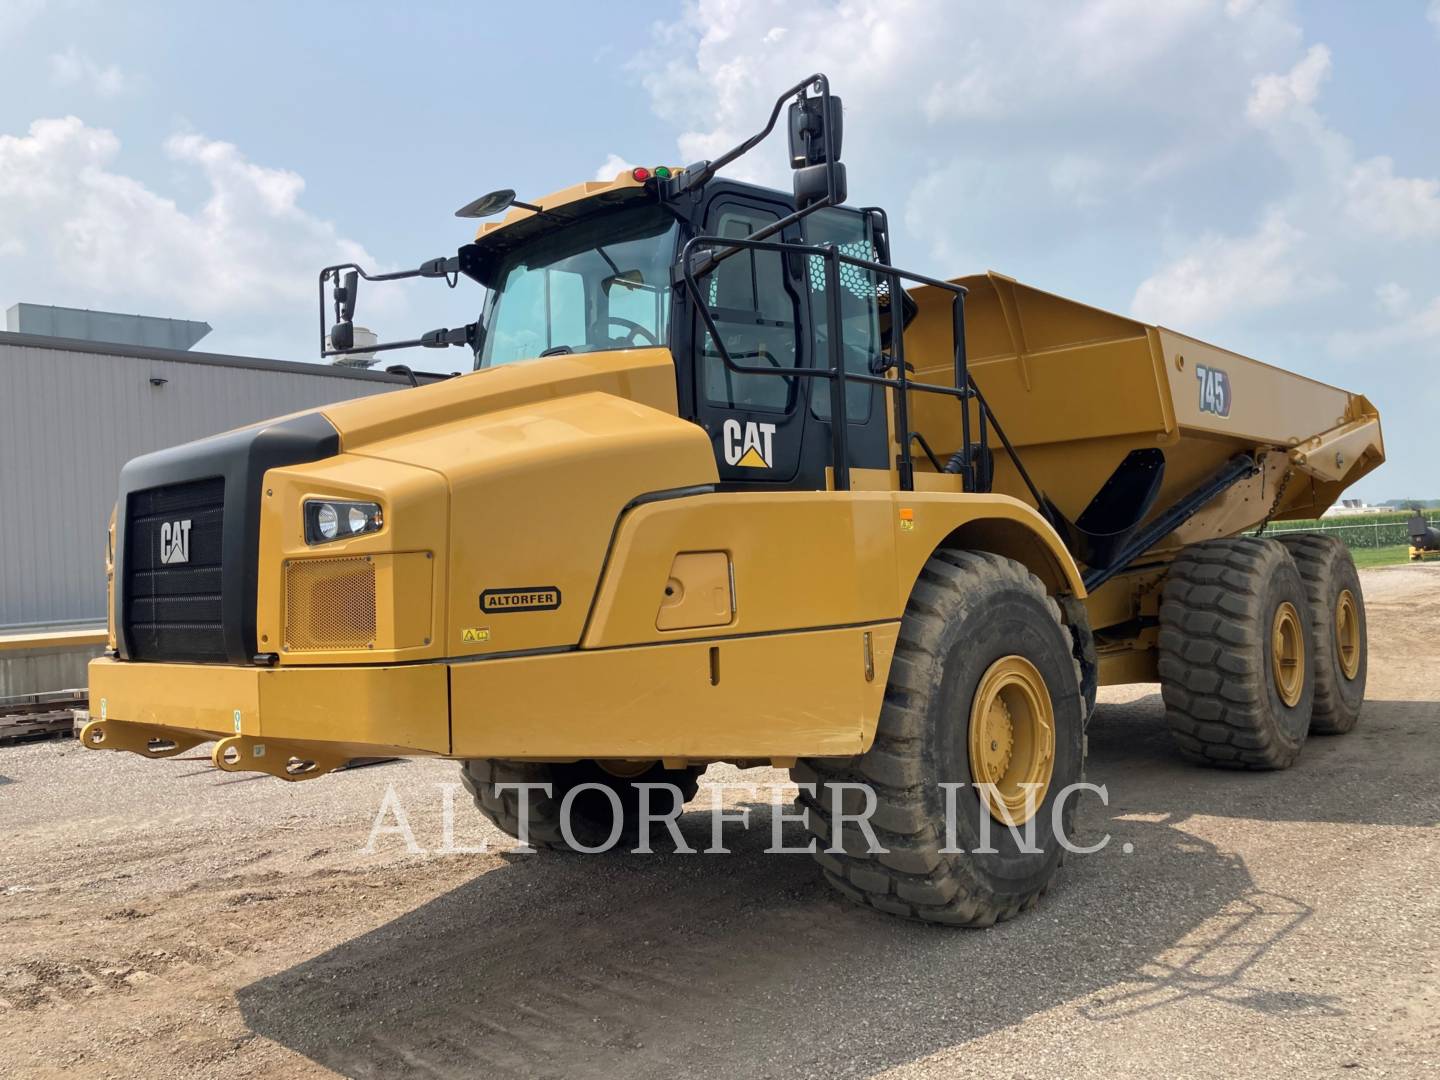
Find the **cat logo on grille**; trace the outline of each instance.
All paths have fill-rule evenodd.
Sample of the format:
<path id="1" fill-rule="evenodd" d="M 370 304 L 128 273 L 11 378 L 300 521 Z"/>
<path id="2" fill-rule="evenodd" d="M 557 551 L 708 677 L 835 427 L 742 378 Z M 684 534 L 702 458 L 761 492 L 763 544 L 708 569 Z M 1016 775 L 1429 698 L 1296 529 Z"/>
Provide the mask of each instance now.
<path id="1" fill-rule="evenodd" d="M 187 564 L 190 558 L 190 534 L 192 523 L 191 519 L 185 519 L 173 522 L 163 522 L 161 526 L 159 556 L 162 565 Z"/>

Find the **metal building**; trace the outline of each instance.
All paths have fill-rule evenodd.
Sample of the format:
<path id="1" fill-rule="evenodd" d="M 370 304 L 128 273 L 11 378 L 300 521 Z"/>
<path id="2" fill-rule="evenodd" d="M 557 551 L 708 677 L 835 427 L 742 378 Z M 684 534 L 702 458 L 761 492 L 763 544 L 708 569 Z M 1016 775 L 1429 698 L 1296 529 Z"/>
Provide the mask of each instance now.
<path id="1" fill-rule="evenodd" d="M 378 393 L 410 385 L 405 377 L 357 369 L 0 331 L 0 636 L 105 623 L 104 542 L 122 464 L 139 454 L 334 401 Z M 0 650 L 0 698 L 85 684 L 84 664 L 96 649 Z"/>

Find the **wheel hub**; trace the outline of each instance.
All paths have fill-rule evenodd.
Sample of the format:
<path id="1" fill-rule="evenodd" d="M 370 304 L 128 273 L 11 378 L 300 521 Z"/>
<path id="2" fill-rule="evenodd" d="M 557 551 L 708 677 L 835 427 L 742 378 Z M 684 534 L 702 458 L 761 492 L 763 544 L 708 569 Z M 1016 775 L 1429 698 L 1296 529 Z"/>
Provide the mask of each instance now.
<path id="1" fill-rule="evenodd" d="M 993 818 L 1006 825 L 1021 826 L 1035 814 L 1046 797 L 1054 770 L 1055 726 L 1053 704 L 1043 677 L 1030 660 L 1016 654 L 999 659 L 983 674 L 971 705 L 968 744 L 971 775 L 980 788 L 983 801 Z"/>
<path id="2" fill-rule="evenodd" d="M 1002 698 L 996 696 L 984 715 L 984 730 L 981 736 L 983 763 L 982 768 L 984 781 L 996 784 L 1003 778 L 1011 760 L 1014 743 L 1013 724 L 1009 709 Z"/>
<path id="3" fill-rule="evenodd" d="M 1305 647 L 1302 623 L 1294 605 L 1287 601 L 1277 607 L 1272 623 L 1271 644 L 1272 676 L 1279 696 L 1287 707 L 1294 707 L 1301 698 L 1305 681 Z"/>
<path id="4" fill-rule="evenodd" d="M 1361 657 L 1359 612 L 1357 603 L 1349 588 L 1341 591 L 1337 601 L 1335 617 L 1335 641 L 1341 669 L 1346 680 L 1354 680 L 1358 675 Z"/>

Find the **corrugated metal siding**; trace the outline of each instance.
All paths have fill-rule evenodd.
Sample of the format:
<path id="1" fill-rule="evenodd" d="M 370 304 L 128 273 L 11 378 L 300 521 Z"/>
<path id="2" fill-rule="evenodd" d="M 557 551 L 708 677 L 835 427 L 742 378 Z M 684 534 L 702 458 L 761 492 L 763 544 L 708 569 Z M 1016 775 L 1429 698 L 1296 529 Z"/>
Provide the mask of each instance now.
<path id="1" fill-rule="evenodd" d="M 87 687 L 87 666 L 90 660 L 101 654 L 102 646 L 65 649 L 50 649 L 0 653 L 0 701 L 24 695 Z"/>
<path id="2" fill-rule="evenodd" d="M 316 365 L 316 374 L 23 346 L 0 342 L 0 629 L 104 621 L 104 532 L 116 495 L 121 465 L 140 454 L 297 411 L 397 388 L 398 384 L 339 377 Z M 163 386 L 151 386 L 152 376 L 167 380 Z"/>

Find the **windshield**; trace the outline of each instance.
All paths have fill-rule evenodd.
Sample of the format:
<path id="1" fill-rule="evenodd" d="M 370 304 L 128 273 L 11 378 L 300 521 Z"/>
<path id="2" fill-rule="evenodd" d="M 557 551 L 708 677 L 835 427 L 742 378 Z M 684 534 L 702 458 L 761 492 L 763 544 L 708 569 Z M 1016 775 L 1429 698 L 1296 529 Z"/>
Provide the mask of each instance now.
<path id="1" fill-rule="evenodd" d="M 484 339 L 476 366 L 487 367 L 539 356 L 548 351 L 589 352 L 666 344 L 670 302 L 669 271 L 675 256 L 676 220 L 660 206 L 648 205 L 553 229 L 509 254 L 498 270 L 499 286 L 487 301 Z"/>

